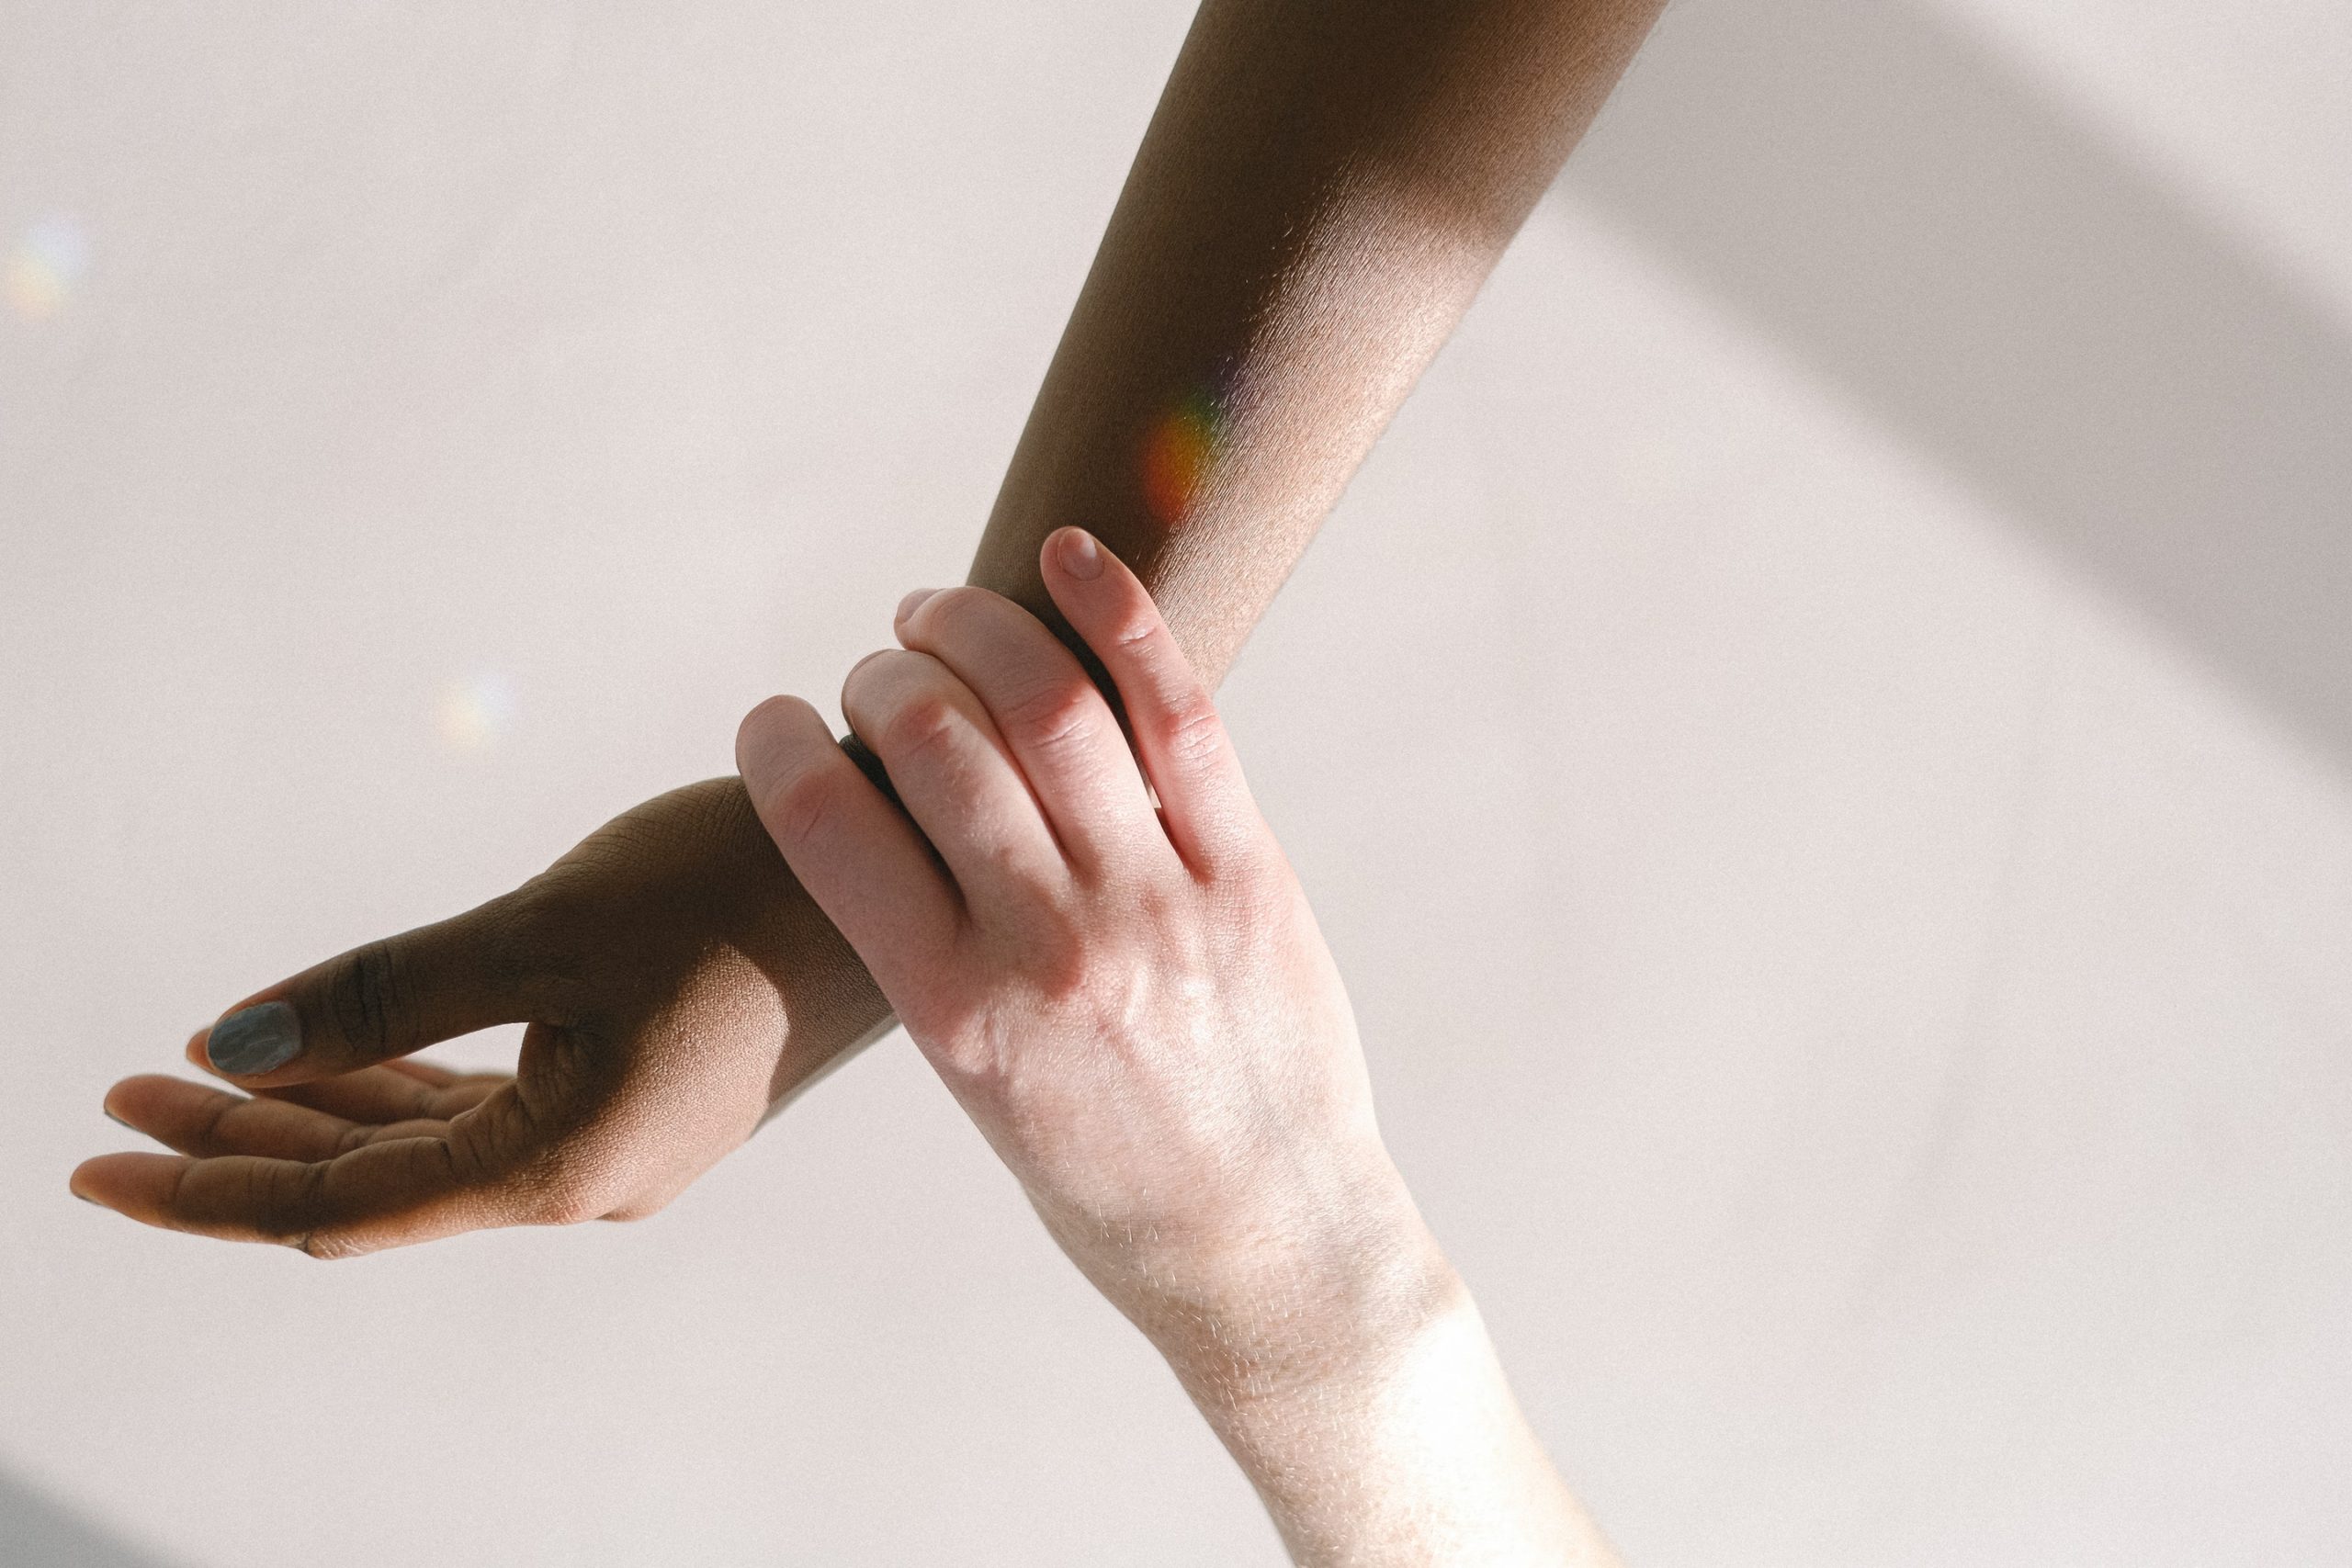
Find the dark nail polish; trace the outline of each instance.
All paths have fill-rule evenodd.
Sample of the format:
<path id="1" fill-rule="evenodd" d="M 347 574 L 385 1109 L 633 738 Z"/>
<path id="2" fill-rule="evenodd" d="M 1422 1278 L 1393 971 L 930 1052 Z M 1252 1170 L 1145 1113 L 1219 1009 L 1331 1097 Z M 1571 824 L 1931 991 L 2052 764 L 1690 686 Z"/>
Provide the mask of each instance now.
<path id="1" fill-rule="evenodd" d="M 215 1024 L 207 1038 L 207 1057 L 217 1071 L 232 1076 L 252 1076 L 273 1071 L 293 1058 L 301 1048 L 300 1018 L 290 1004 L 281 1000 L 257 1004 L 231 1014 Z"/>

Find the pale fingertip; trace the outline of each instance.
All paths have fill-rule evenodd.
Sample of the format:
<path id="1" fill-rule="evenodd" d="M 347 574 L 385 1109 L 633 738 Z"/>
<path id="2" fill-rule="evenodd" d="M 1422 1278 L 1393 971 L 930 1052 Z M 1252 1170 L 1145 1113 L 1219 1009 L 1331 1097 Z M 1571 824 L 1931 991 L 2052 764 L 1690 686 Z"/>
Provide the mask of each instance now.
<path id="1" fill-rule="evenodd" d="M 849 715 L 851 687 L 865 669 L 889 655 L 905 653 L 910 650 L 902 647 L 874 649 L 855 661 L 844 675 L 840 694 L 839 701 L 845 719 Z"/>
<path id="2" fill-rule="evenodd" d="M 750 711 L 739 725 L 735 746 L 736 764 L 748 790 L 756 797 L 763 784 L 775 776 L 797 709 L 808 706 L 801 698 L 779 694 L 764 700 Z"/>
<path id="3" fill-rule="evenodd" d="M 1103 570 L 1102 548 L 1099 541 L 1087 530 L 1072 526 L 1057 530 L 1046 541 L 1046 552 L 1067 575 L 1079 581 L 1090 581 L 1099 579 Z"/>
<path id="4" fill-rule="evenodd" d="M 940 590 L 926 588 L 912 591 L 904 596 L 899 603 L 894 615 L 894 627 L 902 627 L 922 604 L 934 595 Z"/>

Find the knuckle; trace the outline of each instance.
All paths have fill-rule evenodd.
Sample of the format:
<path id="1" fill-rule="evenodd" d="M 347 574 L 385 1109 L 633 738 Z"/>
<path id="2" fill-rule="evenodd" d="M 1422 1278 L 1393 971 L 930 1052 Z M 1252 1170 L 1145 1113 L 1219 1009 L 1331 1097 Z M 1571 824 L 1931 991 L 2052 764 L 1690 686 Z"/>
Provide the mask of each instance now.
<path id="1" fill-rule="evenodd" d="M 923 758 L 942 753 L 951 746 L 961 717 L 951 702 L 939 694 L 928 692 L 910 694 L 900 702 L 882 723 L 880 744 L 890 757 L 902 760 Z"/>
<path id="2" fill-rule="evenodd" d="M 567 1227 L 602 1217 L 616 1205 L 599 1190 L 591 1170 L 570 1144 L 560 1144 L 548 1151 L 518 1182 L 520 1216 L 526 1224 Z"/>
<path id="3" fill-rule="evenodd" d="M 1175 699 L 1170 705 L 1162 725 L 1163 742 L 1171 758 L 1184 766 L 1196 767 L 1215 760 L 1225 748 L 1225 734 L 1217 710 L 1206 695 L 1196 691 Z"/>
<path id="4" fill-rule="evenodd" d="M 1199 895 L 1215 913 L 1216 925 L 1229 931 L 1311 930 L 1313 917 L 1303 892 L 1283 862 L 1261 854 L 1245 832 L 1213 850 L 1214 868 L 1197 883 Z"/>
<path id="5" fill-rule="evenodd" d="M 307 1257 L 321 1261 L 339 1261 L 362 1255 L 367 1249 L 353 1238 L 341 1233 L 328 1230 L 316 1230 L 302 1235 L 293 1245 Z"/>
<path id="6" fill-rule="evenodd" d="M 1145 655 L 1165 625 L 1148 600 L 1145 598 L 1133 604 L 1114 621 L 1108 634 L 1114 646 L 1132 655 Z"/>
<path id="7" fill-rule="evenodd" d="M 486 983 L 516 1004 L 530 1022 L 572 1022 L 593 1009 L 610 976 L 591 959 L 608 949 L 615 914 L 610 897 L 599 899 L 574 864 L 551 867 L 498 899 L 489 911 L 473 959 Z"/>
<path id="8" fill-rule="evenodd" d="M 1019 967 L 1024 983 L 1047 1009 L 1059 1012 L 1084 1006 L 1100 983 L 1105 964 L 1105 943 L 1102 934 L 1076 911 L 1042 908 L 1032 916 L 1037 922 L 1027 942 Z"/>
<path id="9" fill-rule="evenodd" d="M 526 993 L 556 964 L 558 917 L 543 878 L 535 877 L 477 911 L 478 926 L 472 934 L 486 980 L 502 991 Z"/>
<path id="10" fill-rule="evenodd" d="M 1022 741 L 1032 749 L 1049 751 L 1068 750 L 1089 739 L 1095 730 L 1095 700 L 1091 687 L 1075 680 L 1053 680 L 1027 693 L 1008 705 L 1003 719 Z"/>
<path id="11" fill-rule="evenodd" d="M 490 914 L 487 958 L 494 976 L 511 991 L 529 1000 L 537 1010 L 547 1010 L 571 968 L 569 960 L 579 945 L 580 924 L 577 906 L 561 878 L 542 873 L 500 898 Z"/>
<path id="12" fill-rule="evenodd" d="M 958 1093 L 1001 1104 L 1013 1095 L 1022 1053 L 1010 1048 L 1002 1034 L 983 1020 L 973 1020 L 961 1028 L 934 1037 L 931 1054 L 937 1069 L 951 1079 Z"/>
<path id="13" fill-rule="evenodd" d="M 218 1151 L 224 1149 L 223 1134 L 224 1122 L 242 1107 L 254 1102 L 250 1100 L 241 1100 L 227 1096 L 222 1096 L 210 1103 L 201 1125 L 192 1131 L 192 1141 L 208 1150 Z"/>
<path id="14" fill-rule="evenodd" d="M 361 1051 L 380 1055 L 399 1054 L 413 1043 L 401 1038 L 412 1015 L 409 992 L 412 979 L 397 942 L 381 939 L 344 956 L 328 977 L 323 1000 L 330 1021 L 346 1042 Z"/>
<path id="15" fill-rule="evenodd" d="M 266 1227 L 266 1233 L 311 1256 L 334 1256 L 312 1250 L 315 1245 L 332 1245 L 332 1235 L 325 1230 L 329 1220 L 326 1188 L 329 1167 L 323 1163 L 291 1165 L 273 1162 L 254 1167 L 252 1207 L 270 1218 Z"/>
<path id="16" fill-rule="evenodd" d="M 539 1224 L 555 1226 L 568 1226 L 581 1224 L 602 1217 L 607 1211 L 594 1201 L 582 1188 L 567 1187 L 546 1195 L 539 1211 Z"/>
<path id="17" fill-rule="evenodd" d="M 762 818 L 779 840 L 798 844 L 818 841 L 827 834 L 842 807 L 839 782 L 821 768 L 803 768 L 775 782 L 762 803 Z"/>

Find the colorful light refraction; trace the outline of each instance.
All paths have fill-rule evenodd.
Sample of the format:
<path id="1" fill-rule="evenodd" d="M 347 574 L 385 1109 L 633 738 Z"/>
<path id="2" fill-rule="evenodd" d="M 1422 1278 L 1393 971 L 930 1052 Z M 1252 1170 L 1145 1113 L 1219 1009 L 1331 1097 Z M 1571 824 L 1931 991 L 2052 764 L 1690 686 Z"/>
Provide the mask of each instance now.
<path id="1" fill-rule="evenodd" d="M 1148 432 L 1141 454 L 1142 485 L 1147 506 L 1163 525 L 1174 527 L 1187 519 L 1206 483 L 1223 438 L 1224 413 L 1218 400 L 1205 391 L 1195 391 L 1160 418 Z"/>
<path id="2" fill-rule="evenodd" d="M 450 684 L 444 692 L 438 713 L 438 728 L 443 740 L 454 750 L 471 750 L 485 748 L 503 734 L 513 715 L 514 698 L 512 684 L 503 676 L 492 671 Z"/>
<path id="3" fill-rule="evenodd" d="M 26 231 L 9 256 L 6 277 L 6 292 L 10 304 L 22 317 L 36 321 L 51 319 L 64 307 L 87 270 L 88 241 L 83 227 L 72 218 L 60 215 L 43 219 Z"/>

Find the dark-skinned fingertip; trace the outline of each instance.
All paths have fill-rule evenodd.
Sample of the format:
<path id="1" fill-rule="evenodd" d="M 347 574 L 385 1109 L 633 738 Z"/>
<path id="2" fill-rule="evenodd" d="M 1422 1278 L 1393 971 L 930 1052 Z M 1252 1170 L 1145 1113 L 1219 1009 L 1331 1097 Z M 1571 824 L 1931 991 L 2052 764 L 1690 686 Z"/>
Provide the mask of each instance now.
<path id="1" fill-rule="evenodd" d="M 213 1026 L 206 1040 L 207 1057 L 214 1070 L 228 1076 L 254 1076 L 273 1071 L 288 1062 L 301 1050 L 301 1026 L 297 1010 L 287 1001 L 274 1000 L 252 1005 L 226 1016 Z"/>
<path id="2" fill-rule="evenodd" d="M 108 1120 L 128 1130 L 135 1132 L 140 1131 L 108 1106 L 101 1105 L 102 1112 Z"/>

